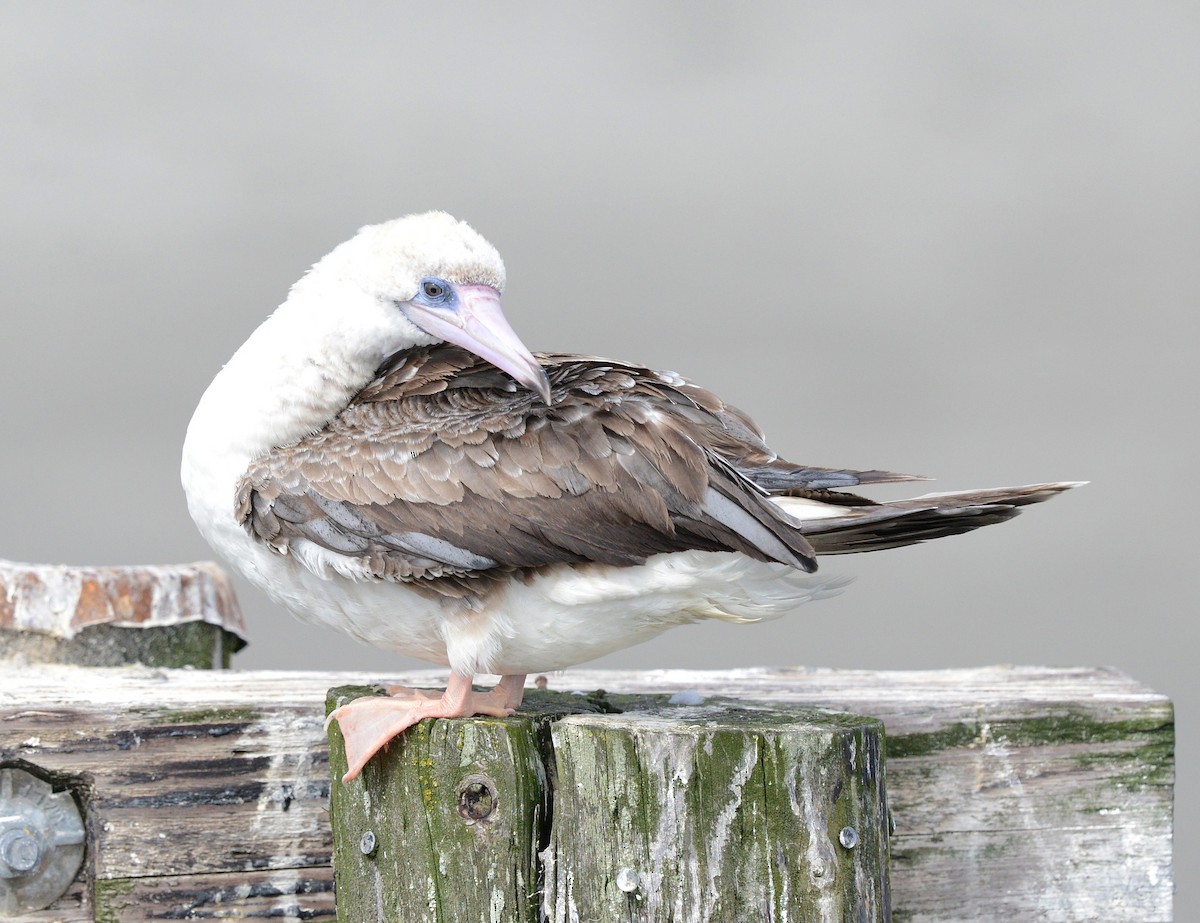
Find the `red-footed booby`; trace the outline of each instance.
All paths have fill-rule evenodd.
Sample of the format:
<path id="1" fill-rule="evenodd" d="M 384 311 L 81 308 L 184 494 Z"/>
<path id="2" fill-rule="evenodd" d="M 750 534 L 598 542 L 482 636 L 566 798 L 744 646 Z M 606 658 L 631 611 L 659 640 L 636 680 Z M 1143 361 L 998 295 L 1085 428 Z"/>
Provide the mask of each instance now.
<path id="1" fill-rule="evenodd" d="M 364 228 L 314 265 L 219 373 L 202 398 L 187 432 L 181 472 L 190 512 L 208 543 L 248 579 L 298 616 L 343 630 L 362 642 L 450 667 L 445 693 L 403 689 L 354 701 L 332 713 L 345 735 L 350 780 L 386 742 L 422 718 L 512 714 L 521 702 L 526 674 L 565 668 L 648 639 L 674 626 L 707 618 L 749 622 L 776 617 L 811 599 L 834 594 L 845 581 L 813 576 L 819 555 L 879 550 L 963 532 L 1008 518 L 1074 484 L 1054 483 L 875 503 L 845 489 L 913 478 L 888 472 L 808 467 L 780 459 L 748 416 L 676 374 L 593 357 L 530 353 L 500 312 L 506 271 L 497 251 L 470 226 L 434 211 Z M 501 675 L 491 692 L 473 690 L 474 675 Z"/>

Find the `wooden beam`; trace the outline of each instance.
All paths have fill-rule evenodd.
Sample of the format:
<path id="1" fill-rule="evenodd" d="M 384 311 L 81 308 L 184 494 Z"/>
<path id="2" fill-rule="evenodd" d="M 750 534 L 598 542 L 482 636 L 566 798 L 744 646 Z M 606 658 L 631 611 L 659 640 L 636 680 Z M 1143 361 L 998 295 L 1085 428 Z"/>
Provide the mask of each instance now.
<path id="1" fill-rule="evenodd" d="M 905 923 L 978 919 L 1081 921 L 1119 917 L 1131 923 L 1164 923 L 1172 918 L 1173 715 L 1170 700 L 1114 670 L 993 667 L 963 670 L 886 672 L 789 669 L 710 671 L 573 671 L 549 677 L 552 689 L 663 693 L 687 690 L 707 703 L 717 696 L 774 703 L 818 705 L 878 717 L 886 723 L 888 792 L 894 820 L 891 880 L 894 918 Z M 28 762 L 56 775 L 86 805 L 90 837 L 84 884 L 32 920 L 91 920 L 90 894 L 110 887 L 157 888 L 154 877 L 193 882 L 196 893 L 227 893 L 222 911 L 231 916 L 239 908 L 237 892 L 219 890 L 240 876 L 263 885 L 244 899 L 266 902 L 277 919 L 331 918 L 328 754 L 322 724 L 324 691 L 332 686 L 391 680 L 413 685 L 441 685 L 446 674 L 427 670 L 383 677 L 352 673 L 203 671 L 40 666 L 0 670 L 0 764 Z M 180 919 L 190 906 L 182 890 L 173 897 L 129 919 Z"/>

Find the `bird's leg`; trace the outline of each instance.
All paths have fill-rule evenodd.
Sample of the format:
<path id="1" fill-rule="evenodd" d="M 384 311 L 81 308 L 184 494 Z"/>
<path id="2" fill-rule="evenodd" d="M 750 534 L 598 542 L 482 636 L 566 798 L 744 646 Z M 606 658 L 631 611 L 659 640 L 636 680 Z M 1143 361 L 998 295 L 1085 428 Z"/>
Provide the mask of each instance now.
<path id="1" fill-rule="evenodd" d="M 502 676 L 500 682 L 491 690 L 491 694 L 502 693 L 504 697 L 503 702 L 507 707 L 515 711 L 522 704 L 525 690 L 526 673 Z"/>
<path id="2" fill-rule="evenodd" d="M 429 690 L 414 690 L 392 687 L 387 696 L 367 696 L 356 699 L 332 711 L 326 723 L 337 720 L 345 742 L 348 770 L 342 780 L 344 784 L 357 777 L 369 759 L 395 737 L 424 718 L 451 718 L 482 714 L 500 717 L 513 715 L 523 697 L 524 676 L 505 676 L 494 689 L 480 693 L 472 689 L 472 676 L 452 672 L 445 691 L 440 695 Z"/>

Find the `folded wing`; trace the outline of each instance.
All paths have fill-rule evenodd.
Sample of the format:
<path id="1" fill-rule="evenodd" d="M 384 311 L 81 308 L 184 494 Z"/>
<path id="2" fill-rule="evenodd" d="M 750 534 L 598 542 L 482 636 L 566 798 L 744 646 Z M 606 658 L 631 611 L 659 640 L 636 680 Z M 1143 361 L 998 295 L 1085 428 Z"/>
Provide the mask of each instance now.
<path id="1" fill-rule="evenodd" d="M 236 515 L 250 533 L 280 552 L 301 540 L 348 559 L 374 577 L 407 580 L 436 579 L 565 563 L 639 564 L 654 554 L 692 549 L 731 550 L 808 570 L 815 569 L 814 550 L 792 519 L 768 498 L 779 487 L 821 489 L 901 476 L 798 467 L 777 459 L 750 420 L 709 393 L 674 376 L 597 359 L 544 355 L 555 396 L 550 407 L 477 357 L 450 345 L 400 353 L 327 427 L 295 444 L 275 449 L 254 461 L 239 484 Z"/>

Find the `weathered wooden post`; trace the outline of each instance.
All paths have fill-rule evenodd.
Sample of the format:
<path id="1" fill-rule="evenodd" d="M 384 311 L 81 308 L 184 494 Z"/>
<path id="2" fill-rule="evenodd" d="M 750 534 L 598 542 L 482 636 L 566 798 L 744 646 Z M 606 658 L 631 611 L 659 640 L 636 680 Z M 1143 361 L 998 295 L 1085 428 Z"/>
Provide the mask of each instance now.
<path id="1" fill-rule="evenodd" d="M 740 703 L 682 708 L 661 707 L 615 715 L 573 715 L 552 724 L 556 783 L 551 841 L 545 852 L 545 901 L 549 920 L 741 921 L 746 920 L 880 921 L 889 919 L 887 818 L 881 721 L 808 707 L 786 709 Z"/>
<path id="2" fill-rule="evenodd" d="M 346 763 L 336 723 L 330 730 L 334 856 L 339 918 L 365 923 L 456 919 L 522 923 L 538 921 L 736 921 L 748 919 L 889 920 L 887 804 L 884 783 L 882 725 L 878 720 L 802 706 L 778 707 L 748 703 L 671 704 L 664 696 L 591 697 L 530 692 L 528 707 L 516 718 L 425 721 L 409 731 L 347 786 L 339 782 Z M 368 690 L 331 689 L 329 710 Z"/>
<path id="3" fill-rule="evenodd" d="M 227 668 L 231 654 L 244 646 L 245 631 L 238 603 L 228 576 L 218 565 L 206 562 L 194 564 L 96 567 L 15 563 L 0 559 L 0 663 L 60 663 L 87 666 L 117 666 L 135 663 L 161 667 Z"/>
<path id="4" fill-rule="evenodd" d="M 540 748 L 540 716 L 524 714 L 511 719 L 427 720 L 412 728 L 366 766 L 359 778 L 344 786 L 339 780 L 346 770 L 345 748 L 335 722 L 330 729 L 331 801 L 339 898 L 338 917 L 346 922 L 448 920 L 536 921 L 537 853 L 547 815 L 548 785 Z M 373 690 L 363 687 L 345 687 L 329 692 L 328 710 Z"/>

